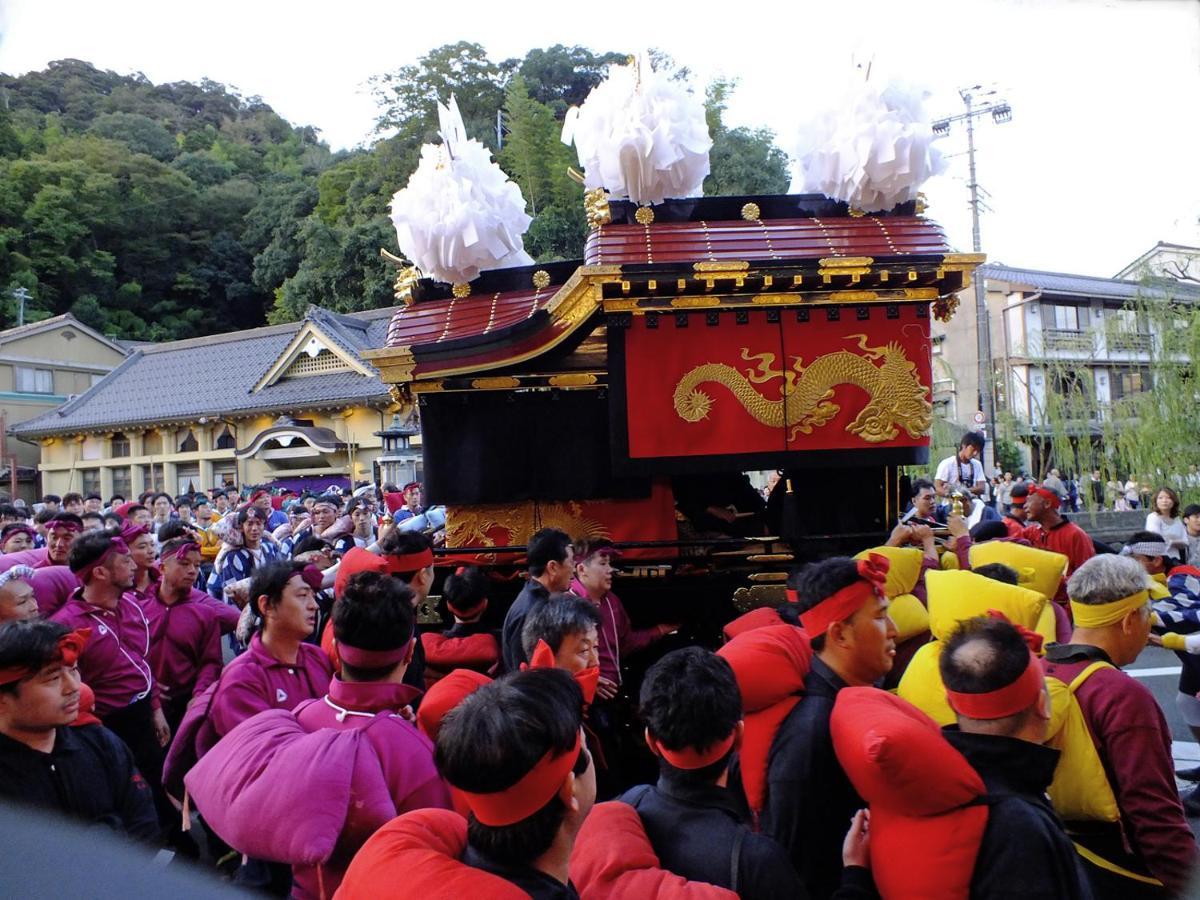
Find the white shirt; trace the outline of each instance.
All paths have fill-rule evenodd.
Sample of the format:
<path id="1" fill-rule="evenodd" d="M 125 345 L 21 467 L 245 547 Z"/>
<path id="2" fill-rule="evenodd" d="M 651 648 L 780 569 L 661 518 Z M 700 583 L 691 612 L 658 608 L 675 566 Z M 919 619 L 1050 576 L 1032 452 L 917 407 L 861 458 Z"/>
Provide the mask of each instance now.
<path id="1" fill-rule="evenodd" d="M 1157 512 L 1151 512 L 1146 516 L 1145 530 L 1160 534 L 1171 546 L 1171 555 L 1180 558 L 1186 556 L 1186 549 L 1188 545 L 1188 537 L 1186 529 L 1181 517 L 1169 520 L 1165 519 Z"/>
<path id="2" fill-rule="evenodd" d="M 936 470 L 935 479 L 950 485 L 961 485 L 969 490 L 977 482 L 986 480 L 982 464 L 977 458 L 970 460 L 970 464 L 963 463 L 956 454 L 941 461 Z"/>

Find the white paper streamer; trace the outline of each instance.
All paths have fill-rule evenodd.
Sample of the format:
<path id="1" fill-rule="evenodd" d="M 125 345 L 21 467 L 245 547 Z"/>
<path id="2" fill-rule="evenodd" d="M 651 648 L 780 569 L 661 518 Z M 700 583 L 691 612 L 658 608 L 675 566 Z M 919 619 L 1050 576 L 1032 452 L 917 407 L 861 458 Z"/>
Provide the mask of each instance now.
<path id="1" fill-rule="evenodd" d="M 916 199 L 918 190 L 928 178 L 945 170 L 945 163 L 939 151 L 932 146 L 932 131 L 923 107 L 928 93 L 916 87 L 895 83 L 884 86 L 861 80 L 858 75 L 836 106 L 821 113 L 801 129 L 795 152 L 791 193 L 817 192 L 867 212 L 891 210 L 897 204 Z"/>
<path id="2" fill-rule="evenodd" d="M 469 282 L 483 271 L 533 264 L 532 258 L 524 251 L 522 237 L 531 223 L 521 191 L 491 158 L 490 151 L 478 141 L 468 138 L 453 95 L 448 106 L 437 104 L 442 145 L 423 144 L 420 163 L 405 187 L 392 197 L 391 217 L 396 229 L 399 249 L 426 276 L 445 283 Z"/>
<path id="3" fill-rule="evenodd" d="M 703 180 L 710 173 L 709 154 L 712 145 L 702 102 L 681 84 L 655 73 L 645 57 L 635 64 L 611 67 L 607 79 L 591 91 L 582 106 L 568 110 L 561 138 L 568 145 L 574 143 L 588 189 L 603 187 L 613 198 L 628 198 L 639 204 L 661 203 L 664 199 L 701 196 Z"/>

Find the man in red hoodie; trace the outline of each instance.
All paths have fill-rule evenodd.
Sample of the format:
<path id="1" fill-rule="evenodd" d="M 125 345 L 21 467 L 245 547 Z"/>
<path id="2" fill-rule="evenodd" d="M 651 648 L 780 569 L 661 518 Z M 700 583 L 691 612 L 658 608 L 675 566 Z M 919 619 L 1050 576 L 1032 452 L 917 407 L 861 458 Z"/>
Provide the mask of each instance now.
<path id="1" fill-rule="evenodd" d="M 1064 554 L 1069 559 L 1066 576 L 1053 600 L 1061 605 L 1065 605 L 1068 599 L 1066 582 L 1076 570 L 1095 555 L 1095 547 L 1091 538 L 1077 525 L 1063 518 L 1059 511 L 1061 500 L 1056 492 L 1048 488 L 1036 485 L 1031 487 L 1025 505 L 1027 518 L 1030 523 L 1020 535 L 1036 547 Z"/>

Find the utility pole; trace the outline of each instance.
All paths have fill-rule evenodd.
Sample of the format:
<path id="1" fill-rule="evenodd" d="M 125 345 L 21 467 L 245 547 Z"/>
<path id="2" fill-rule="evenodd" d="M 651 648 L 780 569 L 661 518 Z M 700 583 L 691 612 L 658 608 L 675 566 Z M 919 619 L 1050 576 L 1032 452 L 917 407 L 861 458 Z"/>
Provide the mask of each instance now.
<path id="1" fill-rule="evenodd" d="M 1010 105 L 1001 99 L 982 99 L 994 95 L 994 91 L 983 92 L 982 86 L 976 86 L 960 89 L 959 94 L 965 106 L 965 112 L 933 123 L 932 128 L 935 138 L 949 135 L 951 122 L 965 121 L 968 144 L 968 153 L 970 204 L 972 215 L 972 246 L 974 253 L 982 252 L 980 225 L 980 188 L 978 183 L 975 154 L 975 118 L 989 114 L 997 125 L 1011 121 L 1012 113 Z M 986 299 L 986 289 L 983 276 L 977 271 L 973 280 L 975 299 L 978 366 L 978 407 L 983 416 L 985 432 L 989 438 L 982 463 L 986 469 L 995 464 L 995 439 L 997 434 L 994 405 L 995 387 L 991 349 L 990 320 Z"/>
<path id="2" fill-rule="evenodd" d="M 12 297 L 17 300 L 18 306 L 17 323 L 18 327 L 24 325 L 25 306 L 26 302 L 30 297 L 30 293 L 28 289 L 23 286 L 19 286 L 11 290 Z"/>

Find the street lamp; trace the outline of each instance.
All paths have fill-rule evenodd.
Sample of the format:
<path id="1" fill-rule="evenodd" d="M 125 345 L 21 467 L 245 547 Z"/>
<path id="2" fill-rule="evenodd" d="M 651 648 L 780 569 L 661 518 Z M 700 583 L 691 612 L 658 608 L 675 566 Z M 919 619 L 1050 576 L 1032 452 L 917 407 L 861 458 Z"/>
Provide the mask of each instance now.
<path id="1" fill-rule="evenodd" d="M 1004 124 L 1012 120 L 1012 108 L 1006 101 L 994 97 L 995 91 L 985 91 L 979 84 L 958 90 L 965 107 L 965 112 L 936 121 L 931 126 L 934 137 L 944 137 L 950 134 L 952 122 L 965 121 L 968 141 L 969 185 L 971 197 L 973 250 L 977 253 L 981 252 L 979 186 L 976 173 L 975 148 L 975 119 L 989 114 L 995 124 Z M 990 320 L 986 303 L 986 293 L 983 277 L 977 272 L 974 282 L 978 363 L 979 407 L 983 415 L 985 429 L 989 429 L 993 440 L 989 442 L 994 463 L 994 380 L 991 357 Z"/>
<path id="2" fill-rule="evenodd" d="M 381 438 L 382 454 L 378 460 L 381 472 L 381 481 L 401 485 L 416 478 L 416 458 L 419 454 L 411 445 L 412 438 L 421 432 L 412 415 L 405 420 L 397 412 L 388 427 L 374 433 Z"/>

